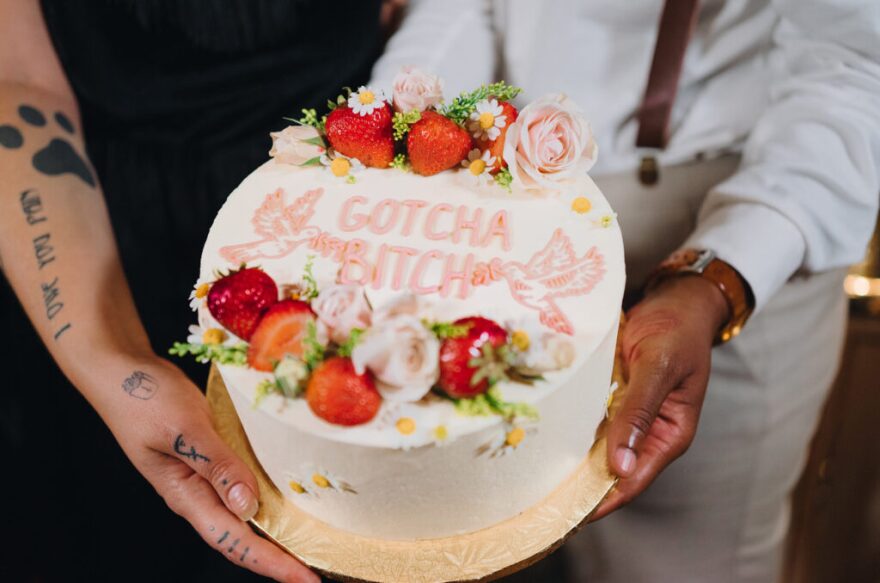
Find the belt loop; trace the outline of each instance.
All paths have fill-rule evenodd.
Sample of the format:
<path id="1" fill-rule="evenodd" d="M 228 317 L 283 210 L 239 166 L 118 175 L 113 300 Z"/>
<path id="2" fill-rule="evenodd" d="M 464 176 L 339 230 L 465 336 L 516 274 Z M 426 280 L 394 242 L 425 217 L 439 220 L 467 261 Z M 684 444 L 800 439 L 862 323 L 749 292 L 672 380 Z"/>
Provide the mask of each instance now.
<path id="1" fill-rule="evenodd" d="M 638 172 L 638 176 L 640 183 L 646 186 L 653 186 L 659 182 L 660 172 L 660 168 L 657 155 L 660 150 L 648 148 L 640 149 L 640 162 Z"/>

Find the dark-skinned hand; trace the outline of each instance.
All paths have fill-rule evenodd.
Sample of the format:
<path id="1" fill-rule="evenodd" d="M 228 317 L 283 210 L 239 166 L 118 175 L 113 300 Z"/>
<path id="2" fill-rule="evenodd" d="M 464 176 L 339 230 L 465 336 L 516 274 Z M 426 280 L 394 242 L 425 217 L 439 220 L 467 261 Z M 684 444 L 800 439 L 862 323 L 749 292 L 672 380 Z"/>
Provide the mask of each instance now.
<path id="1" fill-rule="evenodd" d="M 621 338 L 621 359 L 627 388 L 608 427 L 607 440 L 609 467 L 620 478 L 617 485 L 599 507 L 591 520 L 598 520 L 630 502 L 647 488 L 667 466 L 686 451 L 694 438 L 709 379 L 712 344 L 717 332 L 728 317 L 729 307 L 724 297 L 714 284 L 696 276 L 670 278 L 656 286 L 628 312 Z"/>

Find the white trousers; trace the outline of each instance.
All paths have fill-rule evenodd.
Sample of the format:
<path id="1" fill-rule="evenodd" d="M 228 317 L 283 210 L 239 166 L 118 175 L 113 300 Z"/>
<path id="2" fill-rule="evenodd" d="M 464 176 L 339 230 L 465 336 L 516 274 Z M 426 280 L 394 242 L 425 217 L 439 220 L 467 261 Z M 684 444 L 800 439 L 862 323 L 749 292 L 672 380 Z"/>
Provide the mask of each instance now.
<path id="1" fill-rule="evenodd" d="M 838 271 L 792 278 L 747 325 L 739 337 L 713 351 L 712 373 L 696 438 L 688 452 L 664 471 L 654 484 L 633 503 L 597 523 L 589 524 L 565 546 L 574 581 L 594 583 L 661 583 L 665 582 L 764 583 L 778 580 L 784 540 L 789 521 L 789 496 L 803 468 L 810 439 L 817 424 L 822 405 L 836 373 L 845 332 L 846 303 L 841 284 L 844 272 Z M 644 188 L 633 175 L 614 175 L 595 179 L 618 214 L 626 247 L 628 284 L 637 288 L 654 265 L 683 242 L 694 227 L 697 211 L 707 191 L 734 171 L 739 159 L 727 158 L 662 169 L 660 184 Z"/>

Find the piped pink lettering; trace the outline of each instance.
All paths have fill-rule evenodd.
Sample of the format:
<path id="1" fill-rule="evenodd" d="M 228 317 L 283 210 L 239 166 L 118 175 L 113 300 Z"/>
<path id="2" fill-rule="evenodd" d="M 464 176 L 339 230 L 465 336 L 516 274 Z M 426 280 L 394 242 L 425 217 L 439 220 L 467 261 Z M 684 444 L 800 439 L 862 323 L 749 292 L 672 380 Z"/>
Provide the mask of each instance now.
<path id="1" fill-rule="evenodd" d="M 498 210 L 491 218 L 489 222 L 489 227 L 481 243 L 481 247 L 488 247 L 491 243 L 491 239 L 496 236 L 500 237 L 503 250 L 509 251 L 511 247 L 507 213 L 505 210 Z"/>
<path id="2" fill-rule="evenodd" d="M 437 250 L 429 250 L 420 257 L 414 267 L 410 277 L 409 288 L 411 292 L 420 295 L 425 295 L 435 293 L 440 289 L 439 285 L 428 286 L 422 285 L 422 280 L 424 273 L 428 268 L 429 262 L 436 259 L 442 259 L 443 253 Z"/>
<path id="3" fill-rule="evenodd" d="M 424 227 L 425 237 L 430 240 L 440 240 L 450 237 L 450 231 L 440 232 L 436 231 L 436 223 L 439 217 L 440 213 L 451 213 L 453 206 L 447 203 L 441 203 L 434 206 L 428 213 Z"/>
<path id="4" fill-rule="evenodd" d="M 405 200 L 400 203 L 402 206 L 406 207 L 406 215 L 404 224 L 400 234 L 403 236 L 409 236 L 412 231 L 418 211 L 428 205 L 427 201 L 410 199 L 409 200 Z"/>
<path id="5" fill-rule="evenodd" d="M 354 239 L 345 246 L 345 250 L 343 254 L 339 274 L 340 283 L 347 284 L 365 285 L 369 279 L 370 275 L 370 268 L 369 263 L 363 258 L 366 248 L 366 242 L 359 239 Z M 358 278 L 350 272 L 354 269 L 359 269 L 361 273 Z"/>
<path id="6" fill-rule="evenodd" d="M 394 227 L 397 222 L 400 209 L 400 204 L 397 200 L 391 199 L 384 199 L 375 205 L 369 216 L 369 230 L 373 233 L 379 235 L 386 234 Z M 386 216 L 383 222 L 383 212 Z M 390 212 L 385 211 L 390 208 Z"/>
<path id="7" fill-rule="evenodd" d="M 445 298 L 450 295 L 453 282 L 460 281 L 458 296 L 461 299 L 465 299 L 469 296 L 474 267 L 474 256 L 471 252 L 464 256 L 464 264 L 461 270 L 457 271 L 453 268 L 457 255 L 452 253 L 447 256 L 440 288 L 440 295 Z"/>
<path id="8" fill-rule="evenodd" d="M 394 246 L 389 248 L 389 253 L 397 253 L 397 259 L 392 280 L 391 288 L 394 290 L 398 290 L 402 289 L 404 275 L 409 258 L 418 254 L 418 250 L 410 247 Z"/>
<path id="9" fill-rule="evenodd" d="M 381 244 L 378 250 L 377 258 L 372 271 L 372 285 L 373 289 L 381 289 L 383 282 L 386 262 L 388 251 L 388 246 L 385 244 Z"/>
<path id="10" fill-rule="evenodd" d="M 462 231 L 466 229 L 471 231 L 469 241 L 470 246 L 475 247 L 479 245 L 480 227 L 480 222 L 482 215 L 482 208 L 475 209 L 472 220 L 468 220 L 466 216 L 468 209 L 465 205 L 461 205 L 458 209 L 456 216 L 454 228 L 452 232 L 452 241 L 457 244 L 460 240 Z"/>
<path id="11" fill-rule="evenodd" d="M 357 204 L 363 204 L 367 202 L 366 197 L 357 195 L 349 198 L 344 202 L 341 208 L 339 218 L 339 226 L 342 231 L 347 232 L 357 231 L 363 228 L 368 224 L 369 216 L 363 213 L 352 214 L 352 208 Z"/>

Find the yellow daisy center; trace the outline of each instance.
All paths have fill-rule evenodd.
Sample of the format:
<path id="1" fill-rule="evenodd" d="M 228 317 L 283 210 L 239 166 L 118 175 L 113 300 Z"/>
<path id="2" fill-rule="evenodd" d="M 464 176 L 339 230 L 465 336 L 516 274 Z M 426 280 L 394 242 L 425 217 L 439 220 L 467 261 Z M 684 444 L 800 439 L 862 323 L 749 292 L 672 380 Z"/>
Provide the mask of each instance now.
<path id="1" fill-rule="evenodd" d="M 321 488 L 326 488 L 330 487 L 330 483 L 328 479 L 324 476 L 318 473 L 312 475 L 312 480 L 315 485 Z"/>
<path id="2" fill-rule="evenodd" d="M 576 198 L 572 201 L 571 208 L 574 212 L 581 214 L 587 213 L 592 209 L 592 205 L 589 199 L 585 197 L 581 196 Z"/>
<path id="3" fill-rule="evenodd" d="M 210 328 L 205 330 L 202 337 L 203 344 L 220 344 L 226 339 L 226 335 L 224 331 L 217 328 Z"/>
<path id="4" fill-rule="evenodd" d="M 195 298 L 201 299 L 207 296 L 210 290 L 210 284 L 206 283 L 203 283 L 196 288 L 195 293 Z"/>
<path id="5" fill-rule="evenodd" d="M 372 91 L 366 90 L 362 90 L 358 95 L 358 99 L 361 104 L 366 105 L 372 104 L 375 100 L 375 95 Z"/>
<path id="6" fill-rule="evenodd" d="M 515 347 L 521 351 L 525 351 L 529 349 L 530 343 L 530 339 L 528 333 L 524 330 L 515 330 L 511 336 L 511 342 Z"/>
<path id="7" fill-rule="evenodd" d="M 521 427 L 517 427 L 508 432 L 505 441 L 506 445 L 516 448 L 520 443 L 521 443 L 525 436 L 525 431 Z"/>
<path id="8" fill-rule="evenodd" d="M 438 425 L 434 430 L 434 436 L 438 441 L 442 441 L 448 438 L 448 431 L 445 425 Z"/>
<path id="9" fill-rule="evenodd" d="M 487 165 L 485 161 L 481 159 L 478 159 L 471 161 L 468 167 L 469 171 L 475 176 L 482 174 L 485 170 Z"/>
<path id="10" fill-rule="evenodd" d="M 338 177 L 346 176 L 350 172 L 351 168 L 351 163 L 347 159 L 343 158 L 336 158 L 332 160 L 330 165 L 330 169 L 333 174 Z"/>
<path id="11" fill-rule="evenodd" d="M 410 435 L 415 431 L 416 427 L 415 421 L 411 418 L 407 417 L 403 417 L 398 419 L 396 423 L 396 430 L 403 435 Z"/>
<path id="12" fill-rule="evenodd" d="M 305 488 L 298 482 L 294 481 L 290 480 L 292 481 L 289 481 L 289 486 L 291 490 L 298 494 L 302 494 L 306 492 Z"/>
<path id="13" fill-rule="evenodd" d="M 483 112 L 479 117 L 479 124 L 482 129 L 486 130 L 492 128 L 495 124 L 495 115 L 489 112 Z"/>

